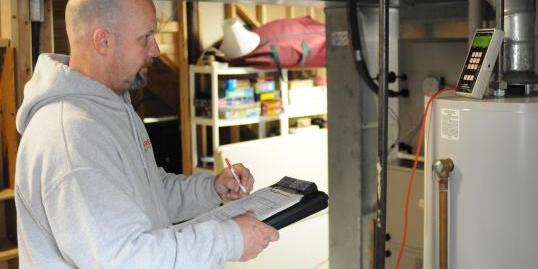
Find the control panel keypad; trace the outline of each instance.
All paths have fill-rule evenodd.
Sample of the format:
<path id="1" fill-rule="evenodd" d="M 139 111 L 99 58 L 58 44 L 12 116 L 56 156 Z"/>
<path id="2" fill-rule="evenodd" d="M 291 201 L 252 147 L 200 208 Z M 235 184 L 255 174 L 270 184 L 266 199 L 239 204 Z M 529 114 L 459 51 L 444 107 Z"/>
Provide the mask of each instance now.
<path id="1" fill-rule="evenodd" d="M 469 54 L 467 63 L 465 64 L 465 68 L 462 73 L 461 82 L 461 86 L 459 90 L 470 92 L 472 88 L 481 66 L 483 60 L 485 55 L 485 49 L 477 48 L 473 48 Z"/>

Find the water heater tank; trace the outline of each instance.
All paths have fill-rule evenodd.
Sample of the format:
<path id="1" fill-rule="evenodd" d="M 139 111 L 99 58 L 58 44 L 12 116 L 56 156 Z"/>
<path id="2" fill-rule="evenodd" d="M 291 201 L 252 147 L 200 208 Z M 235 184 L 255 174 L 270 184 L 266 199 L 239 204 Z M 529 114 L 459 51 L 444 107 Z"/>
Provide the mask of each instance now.
<path id="1" fill-rule="evenodd" d="M 456 269 L 475 269 L 479 268 L 498 269 L 514 268 L 525 269 L 538 268 L 538 97 L 474 100 L 451 96 L 440 98 L 434 101 L 430 116 L 426 138 L 424 252 L 424 268 L 438 268 L 439 247 L 438 234 L 438 188 L 437 177 L 431 172 L 432 163 L 439 159 L 451 158 L 455 165 L 449 179 L 448 204 L 448 268 Z"/>

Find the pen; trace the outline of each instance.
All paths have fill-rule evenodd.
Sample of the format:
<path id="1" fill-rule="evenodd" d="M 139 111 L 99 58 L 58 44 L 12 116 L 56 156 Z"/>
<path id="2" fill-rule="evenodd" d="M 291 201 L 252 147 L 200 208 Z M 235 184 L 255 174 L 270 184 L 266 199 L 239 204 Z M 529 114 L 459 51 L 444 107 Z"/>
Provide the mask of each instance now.
<path id="1" fill-rule="evenodd" d="M 228 158 L 225 158 L 225 161 L 228 167 L 231 172 L 233 177 L 240 187 L 241 190 L 245 193 L 247 193 L 245 187 L 241 184 L 239 179 L 233 168 L 233 167 L 230 162 Z"/>

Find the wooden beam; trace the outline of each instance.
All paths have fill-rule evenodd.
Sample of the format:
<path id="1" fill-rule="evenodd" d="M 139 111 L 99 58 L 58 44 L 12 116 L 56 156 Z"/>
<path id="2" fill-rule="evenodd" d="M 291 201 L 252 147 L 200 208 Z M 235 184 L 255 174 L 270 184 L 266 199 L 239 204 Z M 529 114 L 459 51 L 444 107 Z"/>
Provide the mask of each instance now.
<path id="1" fill-rule="evenodd" d="M 237 10 L 236 8 L 237 6 L 233 4 L 225 4 L 224 7 L 224 18 L 226 19 L 233 18 L 237 16 Z"/>
<path id="2" fill-rule="evenodd" d="M 15 82 L 17 91 L 16 92 L 16 101 L 18 105 L 22 102 L 23 90 L 25 84 L 30 79 L 32 70 L 31 35 L 31 27 L 29 9 L 29 1 L 5 0 L 0 0 L 0 5 L 2 6 L 0 18 L 1 30 L 2 38 L 6 38 L 10 40 L 11 47 L 16 49 L 15 63 L 16 65 L 15 70 L 16 78 Z"/>
<path id="3" fill-rule="evenodd" d="M 16 30 L 12 32 L 12 45 L 15 49 L 16 57 L 16 78 L 15 82 L 16 88 L 16 100 L 17 108 L 22 102 L 24 87 L 27 81 L 31 78 L 32 72 L 32 57 L 31 34 L 31 26 L 29 10 L 29 1 L 22 1 L 12 0 L 12 7 L 15 7 L 12 18 L 13 18 L 12 22 Z"/>
<path id="4" fill-rule="evenodd" d="M 192 154 L 191 150 L 192 146 L 191 135 L 190 107 L 189 80 L 189 67 L 187 53 L 187 44 L 185 28 L 186 18 L 184 10 L 185 10 L 185 4 L 186 0 L 178 0 L 178 57 L 179 91 L 179 112 L 181 141 L 182 157 L 182 174 L 192 174 Z"/>
<path id="5" fill-rule="evenodd" d="M 165 21 L 167 22 L 162 22 L 158 23 L 157 29 L 159 29 L 158 32 L 161 33 L 171 33 L 169 32 L 175 33 L 179 31 L 179 23 L 175 21 Z"/>
<path id="6" fill-rule="evenodd" d="M 261 25 L 260 22 L 257 21 L 257 19 L 251 17 L 245 9 L 240 6 L 237 6 L 236 4 L 235 10 L 236 8 L 236 13 L 237 17 L 238 17 L 250 26 L 256 28 L 257 28 Z"/>
<path id="7" fill-rule="evenodd" d="M 309 16 L 313 19 L 317 18 L 316 17 L 316 9 L 313 7 L 309 7 L 308 6 L 307 11 L 308 16 Z"/>
<path id="8" fill-rule="evenodd" d="M 70 52 L 65 24 L 65 20 L 63 19 L 65 16 L 65 8 L 68 0 L 53 0 L 53 9 L 52 7 L 53 13 L 53 18 L 57 18 L 53 20 L 54 36 L 54 53 L 69 54 Z"/>
<path id="9" fill-rule="evenodd" d="M 52 0 L 44 0 L 44 20 L 41 26 L 40 35 L 40 53 L 46 52 L 50 53 L 54 52 L 54 44 L 53 21 L 53 17 Z"/>
<path id="10" fill-rule="evenodd" d="M 11 35 L 12 30 L 11 25 L 11 20 L 12 15 L 11 4 L 12 0 L 0 0 L 0 37 L 10 40 L 12 36 Z"/>
<path id="11" fill-rule="evenodd" d="M 267 6 L 265 5 L 257 5 L 256 8 L 256 17 L 257 21 L 261 24 L 265 24 L 267 21 Z"/>
<path id="12" fill-rule="evenodd" d="M 294 18 L 295 16 L 295 7 L 291 6 L 287 6 L 286 9 L 286 18 Z"/>
<path id="13" fill-rule="evenodd" d="M 0 39 L 2 36 L 2 27 L 1 23 L 2 25 L 2 20 L 0 19 Z M 3 8 L 1 4 L 1 0 L 0 3 L 0 17 L 2 16 L 2 10 Z"/>
<path id="14" fill-rule="evenodd" d="M 159 49 L 162 55 L 163 54 L 176 54 L 177 52 L 177 45 L 173 44 L 174 43 L 170 43 L 168 44 L 161 44 L 159 45 Z"/>
<path id="15" fill-rule="evenodd" d="M 231 126 L 231 142 L 234 143 L 240 142 L 240 127 L 242 126 Z M 258 123 L 261 124 L 265 124 L 262 122 Z"/>
<path id="16" fill-rule="evenodd" d="M 0 103 L 0 112 L 2 116 L 2 136 L 3 150 L 7 153 L 2 156 L 8 159 L 4 162 L 7 164 L 9 183 L 9 188 L 14 188 L 16 156 L 18 147 L 18 139 L 19 139 L 15 124 L 16 110 L 16 101 L 14 74 L 14 48 L 6 48 L 3 57 L 3 67 L 0 76 L 0 94 L 1 98 Z"/>

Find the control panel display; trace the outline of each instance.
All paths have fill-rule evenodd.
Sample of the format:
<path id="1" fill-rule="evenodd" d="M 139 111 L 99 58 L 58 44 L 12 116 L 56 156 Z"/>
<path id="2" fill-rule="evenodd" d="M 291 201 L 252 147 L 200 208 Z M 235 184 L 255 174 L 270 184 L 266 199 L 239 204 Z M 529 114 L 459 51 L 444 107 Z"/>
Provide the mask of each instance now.
<path id="1" fill-rule="evenodd" d="M 501 46 L 503 41 L 504 35 L 502 31 L 495 29 L 480 29 L 476 31 L 457 85 L 457 93 L 464 96 L 475 98 L 482 98 L 485 91 L 488 85 L 489 79 Z"/>

